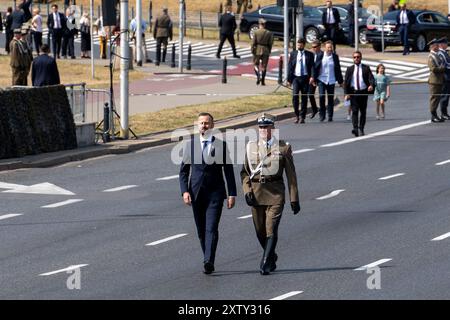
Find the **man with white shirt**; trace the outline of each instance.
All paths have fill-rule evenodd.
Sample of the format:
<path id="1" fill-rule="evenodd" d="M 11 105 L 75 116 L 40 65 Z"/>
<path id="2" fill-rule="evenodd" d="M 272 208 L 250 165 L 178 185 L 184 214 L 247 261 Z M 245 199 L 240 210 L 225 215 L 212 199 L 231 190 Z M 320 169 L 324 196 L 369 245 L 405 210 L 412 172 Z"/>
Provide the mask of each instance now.
<path id="1" fill-rule="evenodd" d="M 313 81 L 312 75 L 314 63 L 314 54 L 305 50 L 305 39 L 301 38 L 297 42 L 297 49 L 291 52 L 288 65 L 288 74 L 287 81 L 289 86 L 292 86 L 292 90 L 293 99 L 292 99 L 294 111 L 296 116 L 294 123 L 305 123 L 305 119 L 307 112 L 307 101 L 310 85 Z M 299 111 L 300 95 L 301 93 L 301 111 Z"/>
<path id="2" fill-rule="evenodd" d="M 47 24 L 49 31 L 49 35 L 51 35 L 53 56 L 56 58 L 60 58 L 61 42 L 63 34 L 63 30 L 66 29 L 66 21 L 65 17 L 62 13 L 58 12 L 58 5 L 54 4 L 52 6 L 52 13 L 50 13 L 47 20 Z"/>
<path id="3" fill-rule="evenodd" d="M 329 122 L 333 121 L 334 101 L 335 83 L 337 82 L 341 87 L 343 83 L 343 80 L 339 57 L 338 55 L 333 52 L 333 45 L 331 41 L 327 41 L 325 44 L 325 51 L 319 54 L 316 60 L 314 68 L 314 85 L 319 86 L 320 116 L 320 122 L 324 121 L 326 112 L 325 105 L 325 98 L 327 95 L 328 101 L 327 106 L 328 120 Z"/>
<path id="4" fill-rule="evenodd" d="M 333 41 L 333 50 L 336 51 L 336 46 L 337 34 L 341 22 L 340 15 L 338 9 L 334 8 L 331 0 L 326 0 L 326 7 L 323 12 L 322 17 L 322 22 L 325 27 L 327 39 Z"/>
<path id="5" fill-rule="evenodd" d="M 409 55 L 410 51 L 409 50 L 409 43 L 408 39 L 411 26 L 415 23 L 416 18 L 414 14 L 411 10 L 407 10 L 406 8 L 406 4 L 403 2 L 400 6 L 400 10 L 398 14 L 396 19 L 397 21 L 397 27 L 399 31 L 401 41 L 403 46 L 404 46 L 403 55 Z"/>
<path id="6" fill-rule="evenodd" d="M 214 265 L 216 250 L 219 236 L 218 227 L 222 211 L 224 199 L 227 199 L 227 209 L 235 207 L 236 186 L 233 168 L 225 141 L 216 138 L 212 133 L 214 126 L 214 119 L 210 113 L 199 113 L 198 120 L 199 135 L 193 135 L 191 139 L 185 146 L 179 175 L 180 187 L 184 203 L 192 207 L 197 231 L 204 257 L 203 263 L 205 274 L 210 274 L 215 270 Z M 224 175 L 227 185 L 225 189 Z"/>
<path id="7" fill-rule="evenodd" d="M 366 117 L 368 94 L 373 93 L 375 82 L 374 78 L 369 66 L 365 65 L 361 63 L 362 55 L 361 51 L 354 51 L 353 56 L 354 64 L 347 68 L 344 79 L 344 85 L 345 101 L 350 99 L 352 111 L 352 120 L 353 128 L 352 133 L 357 137 L 365 134 L 364 129 L 366 121 Z M 359 112 L 362 115 L 359 117 Z"/>

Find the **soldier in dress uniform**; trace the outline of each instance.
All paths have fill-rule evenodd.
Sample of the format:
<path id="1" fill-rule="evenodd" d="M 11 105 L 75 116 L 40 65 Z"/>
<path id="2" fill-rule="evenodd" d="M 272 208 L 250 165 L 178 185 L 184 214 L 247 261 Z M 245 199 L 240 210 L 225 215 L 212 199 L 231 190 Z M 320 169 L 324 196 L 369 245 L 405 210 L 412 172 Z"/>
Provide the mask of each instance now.
<path id="1" fill-rule="evenodd" d="M 439 49 L 438 54 L 441 59 L 444 63 L 446 68 L 445 73 L 445 80 L 442 95 L 440 102 L 441 118 L 445 120 L 450 120 L 450 116 L 448 113 L 448 108 L 450 93 L 450 56 L 447 51 L 448 45 L 448 38 L 444 37 L 438 40 L 439 44 Z"/>
<path id="2" fill-rule="evenodd" d="M 173 24 L 171 19 L 168 13 L 168 8 L 164 6 L 163 11 L 161 15 L 157 17 L 153 31 L 153 36 L 156 40 L 157 43 L 156 48 L 156 58 L 155 65 L 159 66 L 161 61 L 161 44 L 163 45 L 162 62 L 165 62 L 166 55 L 167 53 L 168 39 L 172 40 L 173 34 Z"/>
<path id="3" fill-rule="evenodd" d="M 429 86 L 430 94 L 430 104 L 431 122 L 442 122 L 446 121 L 438 116 L 437 111 L 442 94 L 445 82 L 445 75 L 446 67 L 444 62 L 438 54 L 439 50 L 439 45 L 437 39 L 432 39 L 428 44 L 430 49 L 430 53 L 428 57 L 428 66 L 430 70 L 430 74 L 428 82 Z"/>
<path id="4" fill-rule="evenodd" d="M 18 85 L 27 86 L 27 77 L 30 69 L 32 57 L 30 56 L 30 52 L 26 43 L 27 42 L 21 40 L 22 35 L 20 34 L 22 33 L 21 29 L 14 29 L 14 37 L 10 43 L 10 57 L 11 55 L 10 65 L 12 69 L 12 85 Z"/>
<path id="5" fill-rule="evenodd" d="M 296 173 L 290 144 L 282 140 L 278 140 L 273 134 L 275 119 L 273 115 L 263 113 L 257 120 L 259 128 L 259 141 L 249 141 L 246 147 L 245 161 L 241 173 L 241 178 L 246 201 L 248 205 L 252 207 L 252 216 L 258 240 L 264 251 L 260 266 L 260 274 L 266 275 L 275 270 L 277 257 L 275 250 L 278 238 L 278 228 L 285 201 L 285 185 L 283 179 L 283 172 L 286 172 L 290 201 L 292 209 L 295 215 L 300 211 L 300 207 Z"/>
<path id="6" fill-rule="evenodd" d="M 273 33 L 265 28 L 266 21 L 263 19 L 259 19 L 259 29 L 255 32 L 252 40 L 252 44 L 251 48 L 253 56 L 254 68 L 255 73 L 257 77 L 257 85 L 265 85 L 265 81 L 266 71 L 268 63 L 272 48 L 274 38 Z"/>

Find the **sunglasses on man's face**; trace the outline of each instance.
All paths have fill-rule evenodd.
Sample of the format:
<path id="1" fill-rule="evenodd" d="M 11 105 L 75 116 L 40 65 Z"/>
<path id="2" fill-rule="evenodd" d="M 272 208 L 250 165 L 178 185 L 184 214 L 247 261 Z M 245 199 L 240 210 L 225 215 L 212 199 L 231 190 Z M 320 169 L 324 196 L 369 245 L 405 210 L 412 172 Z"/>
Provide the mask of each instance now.
<path id="1" fill-rule="evenodd" d="M 361 59 L 361 56 L 354 56 L 353 59 Z"/>

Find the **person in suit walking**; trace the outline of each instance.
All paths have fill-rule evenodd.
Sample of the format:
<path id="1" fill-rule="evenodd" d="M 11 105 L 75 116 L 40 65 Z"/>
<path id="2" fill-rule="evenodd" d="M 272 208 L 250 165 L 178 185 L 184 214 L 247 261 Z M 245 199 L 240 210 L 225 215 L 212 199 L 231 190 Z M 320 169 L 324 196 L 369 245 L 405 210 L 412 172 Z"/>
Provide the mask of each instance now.
<path id="1" fill-rule="evenodd" d="M 10 52 L 10 47 L 9 45 L 14 35 L 13 33 L 14 29 L 12 29 L 13 20 L 12 13 L 13 12 L 12 7 L 8 7 L 7 10 L 5 20 L 5 27 L 4 25 L 5 31 L 5 50 L 9 56 Z"/>
<path id="2" fill-rule="evenodd" d="M 444 122 L 444 119 L 438 116 L 437 111 L 444 87 L 445 83 L 445 74 L 446 70 L 445 61 L 438 55 L 439 49 L 439 42 L 436 38 L 427 43 L 430 49 L 430 53 L 428 57 L 428 66 L 430 70 L 429 80 L 428 81 L 430 93 L 430 104 L 431 122 Z"/>
<path id="3" fill-rule="evenodd" d="M 47 24 L 49 31 L 49 35 L 51 35 L 52 47 L 53 56 L 56 58 L 60 58 L 61 45 L 62 35 L 63 37 L 63 32 L 66 28 L 66 21 L 65 17 L 62 13 L 58 12 L 58 5 L 53 3 L 52 8 L 52 13 L 50 13 L 47 20 Z"/>
<path id="4" fill-rule="evenodd" d="M 320 105 L 320 122 L 324 121 L 326 113 L 325 106 L 325 98 L 327 95 L 328 101 L 327 106 L 328 120 L 329 122 L 333 121 L 335 84 L 337 82 L 342 88 L 343 80 L 339 57 L 336 53 L 333 52 L 333 45 L 331 41 L 327 41 L 325 44 L 325 52 L 320 53 L 318 56 L 314 66 L 314 85 L 318 85 L 320 98 L 319 97 Z"/>
<path id="5" fill-rule="evenodd" d="M 184 203 L 192 207 L 197 231 L 204 257 L 204 274 L 211 274 L 215 269 L 214 264 L 219 235 L 218 227 L 222 211 L 223 201 L 227 198 L 227 209 L 235 207 L 236 185 L 232 162 L 229 157 L 226 143 L 213 135 L 214 119 L 210 113 L 200 113 L 198 119 L 199 135 L 194 135 L 185 147 L 179 175 L 180 187 Z M 226 190 L 223 175 L 225 175 L 227 188 Z"/>
<path id="6" fill-rule="evenodd" d="M 339 26 L 341 22 L 340 15 L 338 9 L 337 9 L 332 6 L 332 2 L 331 0 L 327 0 L 326 3 L 326 7 L 322 15 L 322 22 L 325 27 L 327 39 L 333 41 L 333 50 L 336 51 L 336 47 L 337 33 L 339 30 Z"/>
<path id="7" fill-rule="evenodd" d="M 291 145 L 287 141 L 280 140 L 273 134 L 275 119 L 273 115 L 264 113 L 256 120 L 259 127 L 259 137 L 257 141 L 249 141 L 246 147 L 245 159 L 241 172 L 241 179 L 246 201 L 251 208 L 254 225 L 258 240 L 263 250 L 263 256 L 260 265 L 260 271 L 261 275 L 267 275 L 276 269 L 277 255 L 275 251 L 278 238 L 278 227 L 280 222 L 285 201 L 285 186 L 282 173 L 286 174 L 291 207 L 295 215 L 300 211 L 300 205 L 298 192 L 297 177 L 294 164 Z"/>
<path id="8" fill-rule="evenodd" d="M 65 17 L 66 25 L 65 29 L 63 30 L 62 41 L 62 56 L 65 60 L 69 55 L 73 59 L 75 59 L 74 40 L 76 34 L 77 36 L 78 32 L 76 25 L 75 18 L 73 12 L 71 8 L 67 8 Z"/>
<path id="9" fill-rule="evenodd" d="M 288 85 L 292 86 L 293 92 L 292 90 L 293 99 L 292 97 L 293 106 L 296 117 L 295 123 L 305 123 L 305 119 L 307 112 L 307 102 L 309 90 L 309 86 L 313 83 L 314 55 L 310 52 L 305 50 L 305 44 L 306 42 L 304 38 L 297 39 L 297 49 L 291 52 L 288 64 L 288 78 L 287 76 Z M 300 96 L 301 91 L 301 109 L 299 112 Z"/>
<path id="10" fill-rule="evenodd" d="M 173 24 L 171 19 L 168 13 L 168 8 L 164 6 L 163 11 L 161 15 L 156 19 L 155 24 L 153 31 L 153 36 L 156 40 L 157 44 L 156 45 L 156 58 L 155 65 L 159 66 L 161 61 L 165 62 L 167 51 L 168 39 L 172 40 L 173 34 Z M 162 60 L 161 59 L 161 45 L 163 45 Z"/>
<path id="11" fill-rule="evenodd" d="M 22 28 L 23 23 L 25 23 L 25 17 L 23 12 L 19 7 L 19 5 L 16 5 L 15 9 L 12 13 L 11 15 L 12 19 L 11 29 L 13 30 Z"/>
<path id="12" fill-rule="evenodd" d="M 33 60 L 31 73 L 32 81 L 32 85 L 36 87 L 54 85 L 60 84 L 60 78 L 56 60 L 48 55 L 50 51 L 48 44 L 43 44 L 40 49 L 41 53 L 38 57 Z"/>
<path id="13" fill-rule="evenodd" d="M 265 86 L 265 79 L 268 63 L 272 48 L 274 39 L 273 33 L 265 28 L 266 20 L 261 18 L 258 22 L 259 24 L 259 28 L 254 34 L 252 41 L 251 50 L 253 57 L 254 69 L 257 79 L 256 85 L 260 85 Z"/>
<path id="14" fill-rule="evenodd" d="M 352 120 L 353 128 L 352 133 L 357 137 L 365 134 L 364 129 L 366 121 L 366 115 L 368 98 L 368 94 L 373 92 L 375 85 L 375 80 L 370 68 L 370 67 L 361 63 L 362 57 L 362 53 L 356 50 L 353 54 L 353 58 L 354 64 L 347 68 L 344 79 L 344 86 L 345 100 L 350 100 L 352 112 Z"/>
<path id="15" fill-rule="evenodd" d="M 400 10 L 397 15 L 396 20 L 402 44 L 404 46 L 403 55 L 410 55 L 409 42 L 408 38 L 411 26 L 415 23 L 416 18 L 414 14 L 411 10 L 407 10 L 405 2 L 400 5 Z"/>
<path id="16" fill-rule="evenodd" d="M 450 120 L 450 117 L 448 113 L 448 107 L 450 95 L 450 56 L 447 50 L 448 46 L 448 39 L 445 37 L 438 40 L 439 44 L 439 49 L 438 54 L 442 61 L 443 61 L 446 68 L 445 70 L 444 77 L 445 78 L 443 91 L 442 92 L 442 96 L 440 102 L 441 118 L 445 120 Z"/>
<path id="17" fill-rule="evenodd" d="M 319 109 L 317 106 L 315 95 L 316 90 L 317 86 L 311 85 L 309 87 L 309 100 L 311 105 L 312 111 L 310 118 L 313 119 L 316 115 L 318 113 Z M 316 40 L 312 43 L 312 52 L 314 55 L 314 64 L 316 63 L 318 55 L 322 53 L 323 53 L 321 49 L 321 45 L 320 41 Z"/>
<path id="18" fill-rule="evenodd" d="M 234 34 L 237 27 L 235 15 L 232 12 L 232 7 L 227 5 L 226 11 L 221 17 L 219 21 L 220 33 L 220 41 L 217 52 L 216 57 L 220 60 L 220 54 L 225 40 L 228 40 L 231 46 L 234 58 L 241 58 L 237 54 L 235 45 Z"/>

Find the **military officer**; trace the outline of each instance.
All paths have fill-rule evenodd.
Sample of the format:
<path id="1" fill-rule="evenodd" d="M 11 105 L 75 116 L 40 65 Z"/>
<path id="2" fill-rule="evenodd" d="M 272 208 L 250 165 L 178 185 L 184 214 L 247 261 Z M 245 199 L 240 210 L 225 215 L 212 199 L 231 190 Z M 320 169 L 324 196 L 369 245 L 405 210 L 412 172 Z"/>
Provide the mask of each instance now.
<path id="1" fill-rule="evenodd" d="M 266 21 L 263 19 L 259 19 L 259 29 L 255 32 L 252 40 L 252 44 L 251 48 L 253 56 L 254 68 L 255 73 L 257 77 L 256 85 L 265 85 L 265 81 L 266 71 L 268 63 L 272 48 L 274 38 L 273 33 L 265 28 Z"/>
<path id="2" fill-rule="evenodd" d="M 450 120 L 450 117 L 448 113 L 448 108 L 450 93 L 450 56 L 447 51 L 448 45 L 448 40 L 446 37 L 439 39 L 439 49 L 438 54 L 442 61 L 444 61 L 446 69 L 445 72 L 445 80 L 442 95 L 440 102 L 441 118 L 445 120 Z"/>
<path id="3" fill-rule="evenodd" d="M 278 228 L 285 201 L 285 185 L 283 179 L 283 171 L 287 177 L 290 200 L 292 210 L 296 215 L 300 210 L 297 180 L 291 146 L 287 142 L 277 139 L 273 133 L 275 119 L 273 115 L 263 113 L 257 120 L 259 128 L 259 141 L 251 141 L 247 144 L 244 164 L 241 171 L 241 178 L 246 201 L 248 205 L 252 207 L 252 216 L 258 240 L 264 251 L 260 266 L 260 274 L 266 275 L 275 270 L 277 257 L 275 250 L 278 238 Z"/>
<path id="4" fill-rule="evenodd" d="M 430 53 L 428 57 L 428 66 L 430 70 L 430 74 L 428 82 L 429 86 L 430 94 L 430 104 L 431 122 L 444 122 L 445 120 L 439 117 L 437 113 L 437 108 L 438 108 L 445 82 L 445 75 L 446 67 L 444 62 L 438 54 L 439 48 L 438 40 L 433 38 L 428 44 L 430 49 Z"/>
<path id="5" fill-rule="evenodd" d="M 32 58 L 28 47 L 25 41 L 20 40 L 22 36 L 21 33 L 22 33 L 21 29 L 14 29 L 14 37 L 10 43 L 10 57 L 11 55 L 10 65 L 12 69 L 12 85 L 18 85 L 27 86 L 27 77 L 30 69 Z"/>
<path id="6" fill-rule="evenodd" d="M 162 62 L 165 62 L 166 54 L 167 54 L 168 38 L 172 41 L 173 33 L 173 24 L 171 19 L 168 13 L 168 8 L 164 6 L 163 11 L 161 15 L 157 17 L 153 31 L 153 36 L 156 40 L 157 44 L 156 45 L 156 58 L 155 65 L 159 66 L 161 59 L 161 43 L 163 46 Z"/>

